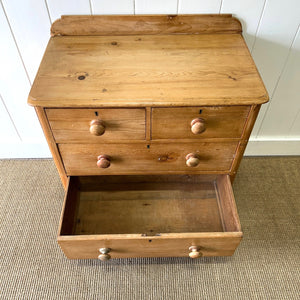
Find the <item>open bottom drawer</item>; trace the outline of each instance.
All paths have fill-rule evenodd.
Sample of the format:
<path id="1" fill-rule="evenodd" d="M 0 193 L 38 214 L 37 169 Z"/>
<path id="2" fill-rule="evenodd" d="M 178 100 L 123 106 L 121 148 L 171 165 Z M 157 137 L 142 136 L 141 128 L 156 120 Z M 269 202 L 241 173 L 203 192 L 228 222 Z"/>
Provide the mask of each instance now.
<path id="1" fill-rule="evenodd" d="M 242 234 L 231 185 L 228 175 L 169 175 L 149 176 L 104 176 L 70 177 L 59 229 L 58 242 L 67 257 L 72 259 L 96 258 L 100 255 L 99 248 L 106 248 L 110 250 L 108 258 L 143 257 L 200 256 L 225 256 L 232 255 L 240 242 Z M 194 245 L 193 251 L 189 248 Z"/>

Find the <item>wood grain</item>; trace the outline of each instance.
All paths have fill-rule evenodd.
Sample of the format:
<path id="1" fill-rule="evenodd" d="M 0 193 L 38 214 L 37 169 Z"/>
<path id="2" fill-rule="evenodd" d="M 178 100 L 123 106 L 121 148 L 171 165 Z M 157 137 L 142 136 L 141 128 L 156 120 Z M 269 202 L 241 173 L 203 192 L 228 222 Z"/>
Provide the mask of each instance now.
<path id="1" fill-rule="evenodd" d="M 158 237 L 146 237 L 125 235 L 114 237 L 114 235 L 97 235 L 63 236 L 58 236 L 58 242 L 65 255 L 70 259 L 95 259 L 99 256 L 99 247 L 107 247 L 112 249 L 110 253 L 112 259 L 117 258 L 148 257 L 188 257 L 189 253 L 189 247 L 193 245 L 200 245 L 202 256 L 229 256 L 233 255 L 241 240 L 242 233 L 238 232 L 232 232 L 210 233 L 172 234 L 163 234 Z"/>
<path id="2" fill-rule="evenodd" d="M 228 193 L 228 186 L 230 182 L 227 176 L 217 177 L 216 188 L 209 175 L 207 183 L 202 181 L 205 176 L 201 176 L 200 183 L 196 183 L 198 179 L 185 178 L 181 177 L 181 183 L 169 181 L 166 187 L 164 182 L 152 182 L 148 180 L 144 186 L 145 175 L 139 180 L 135 177 L 135 188 L 131 188 L 132 183 L 126 184 L 126 179 L 121 179 L 122 184 L 121 188 L 116 181 L 116 177 L 112 177 L 115 189 L 104 190 L 106 185 L 102 185 L 103 190 L 91 192 L 83 186 L 86 181 L 89 186 L 91 179 L 95 182 L 95 178 L 81 181 L 81 178 L 71 177 L 69 187 L 72 196 L 67 196 L 61 226 L 64 227 L 64 220 L 68 225 L 61 230 L 57 240 L 65 253 L 70 258 L 97 258 L 99 247 L 108 247 L 112 249 L 111 254 L 112 258 L 123 257 L 188 256 L 188 248 L 193 245 L 199 245 L 204 256 L 227 255 L 232 255 L 241 238 L 242 234 L 235 218 L 236 210 L 232 194 Z M 221 194 L 226 210 L 218 206 L 218 198 Z M 78 193 L 73 202 L 70 197 L 74 197 L 74 188 Z M 221 224 L 221 217 L 223 213 L 227 215 L 222 218 L 225 225 Z M 70 226 L 70 220 L 74 220 L 74 226 Z M 80 191 L 78 187 L 78 181 L 80 181 Z M 74 207 L 69 211 L 68 206 Z M 74 206 L 79 207 L 76 212 Z M 106 176 L 106 181 L 110 181 Z"/>
<path id="3" fill-rule="evenodd" d="M 134 190 L 136 185 L 137 184 L 145 190 L 149 190 L 151 185 L 152 186 L 158 183 L 161 183 L 160 189 L 164 188 L 169 188 L 169 184 L 173 185 L 175 183 L 180 186 L 187 184 L 187 185 L 191 184 L 199 186 L 203 186 L 203 184 L 209 183 L 210 186 L 216 179 L 218 175 L 211 174 L 199 175 L 191 175 L 187 174 L 181 175 L 168 174 L 167 176 L 165 175 L 121 175 L 115 176 L 116 175 L 97 176 L 79 176 L 78 188 L 82 191 L 88 191 L 115 190 L 116 186 L 118 186 L 118 189 L 129 190 Z M 213 189 L 205 187 L 206 192 Z"/>
<path id="4" fill-rule="evenodd" d="M 180 143 L 164 144 L 151 144 L 149 149 L 146 144 L 59 144 L 59 148 L 68 175 L 102 175 L 125 174 L 173 173 L 177 174 L 181 172 L 189 173 L 206 172 L 229 172 L 237 146 L 237 142 L 227 142 L 219 143 L 192 143 L 184 144 Z M 111 164 L 109 168 L 105 169 L 99 169 L 96 164 L 98 155 L 109 155 L 111 158 Z M 186 166 L 186 155 L 190 153 L 194 153 L 199 155 L 200 160 L 198 166 L 193 168 Z"/>
<path id="5" fill-rule="evenodd" d="M 231 182 L 233 182 L 237 171 L 241 161 L 244 153 L 253 127 L 257 118 L 261 105 L 252 105 L 248 116 L 243 131 L 242 138 L 239 143 L 231 169 L 230 174 Z"/>
<path id="6" fill-rule="evenodd" d="M 78 194 L 79 178 L 77 177 L 73 177 L 72 180 L 69 176 L 67 179 L 65 198 L 64 199 L 63 206 L 60 219 L 59 229 L 58 236 L 62 234 L 69 234 L 74 232 L 74 230 L 76 223 L 76 217 L 79 204 L 79 192 Z"/>
<path id="7" fill-rule="evenodd" d="M 64 185 L 68 184 L 66 176 L 83 176 L 70 178 L 61 219 L 58 242 L 68 258 L 97 258 L 101 247 L 111 248 L 111 258 L 133 257 L 188 256 L 192 245 L 204 256 L 232 255 L 242 238 L 242 234 L 229 176 L 220 174 L 230 174 L 232 179 L 237 169 L 261 104 L 268 100 L 268 95 L 241 34 L 241 23 L 230 15 L 182 16 L 65 16 L 52 25 L 52 35 L 29 96 L 28 103 L 35 106 Z M 192 120 L 199 120 L 197 126 L 191 132 Z"/>
<path id="8" fill-rule="evenodd" d="M 113 140 L 115 141 L 126 140 L 145 140 L 145 118 L 146 120 L 145 109 L 106 109 L 97 108 L 93 109 L 46 109 L 46 113 L 55 139 L 57 143 L 102 143 Z M 100 119 L 105 124 L 105 131 L 103 135 L 97 136 L 90 134 L 90 122 L 94 119 Z"/>
<path id="9" fill-rule="evenodd" d="M 250 110 L 250 106 L 215 106 L 211 107 L 192 107 L 170 108 L 152 108 L 152 139 L 193 139 L 216 138 L 240 138 L 242 134 L 246 119 Z M 200 134 L 194 134 L 191 129 L 191 121 L 199 117 L 205 121 L 206 130 Z"/>
<path id="10" fill-rule="evenodd" d="M 57 169 L 62 182 L 64 188 L 66 189 L 67 187 L 67 178 L 65 169 L 56 143 L 55 144 L 54 138 L 49 125 L 44 109 L 40 107 L 35 107 L 35 110 L 39 120 L 45 136 L 47 140 L 48 145 L 54 160 Z"/>
<path id="11" fill-rule="evenodd" d="M 146 107 L 146 140 L 149 141 L 151 140 L 152 122 L 151 124 L 152 120 L 151 114 L 152 116 L 152 111 L 151 107 Z"/>
<path id="12" fill-rule="evenodd" d="M 112 36 L 77 36 L 55 37 L 50 40 L 38 73 L 30 93 L 28 102 L 32 105 L 39 105 L 47 107 L 129 107 L 164 106 L 245 105 L 263 103 L 268 100 L 268 96 L 251 57 L 241 35 L 237 34 L 224 35 L 220 34 L 206 34 L 208 35 Z"/>
<path id="13" fill-rule="evenodd" d="M 62 35 L 69 35 L 73 36 L 78 35 L 94 35 L 98 36 L 113 35 L 164 34 L 193 34 L 216 33 L 242 33 L 241 23 L 230 14 L 220 14 L 211 15 L 207 15 L 144 15 L 126 16 L 122 15 L 110 16 L 103 15 L 93 16 L 63 16 L 52 24 L 51 31 L 51 36 Z"/>
<path id="14" fill-rule="evenodd" d="M 126 191 L 118 191 L 117 186 L 115 191 L 88 192 L 82 193 L 77 216 L 77 222 L 74 234 L 129 234 L 134 233 L 136 234 L 155 235 L 163 233 L 192 232 L 214 232 L 223 231 L 223 229 L 218 209 L 218 204 L 215 198 L 200 199 L 196 189 L 188 191 L 189 186 L 186 186 L 186 191 L 174 190 L 174 184 L 173 189 L 167 190 L 161 190 L 153 188 L 149 191 L 140 190 L 138 185 L 136 190 Z"/>
<path id="15" fill-rule="evenodd" d="M 223 217 L 224 231 L 234 232 L 236 231 L 241 232 L 241 226 L 239 221 L 239 217 L 237 211 L 230 179 L 228 175 L 219 175 L 215 183 L 216 184 L 217 198 L 218 198 L 221 212 L 221 216 Z"/>

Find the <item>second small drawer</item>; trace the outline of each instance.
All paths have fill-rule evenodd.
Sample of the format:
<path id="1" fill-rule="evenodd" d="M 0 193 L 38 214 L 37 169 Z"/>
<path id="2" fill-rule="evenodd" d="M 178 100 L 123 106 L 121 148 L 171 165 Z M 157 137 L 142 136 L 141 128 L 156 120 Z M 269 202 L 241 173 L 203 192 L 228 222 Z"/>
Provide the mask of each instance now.
<path id="1" fill-rule="evenodd" d="M 219 107 L 188 107 L 166 108 L 152 108 L 152 139 L 191 139 L 214 138 L 241 138 L 245 124 L 250 108 L 250 106 L 221 106 Z"/>

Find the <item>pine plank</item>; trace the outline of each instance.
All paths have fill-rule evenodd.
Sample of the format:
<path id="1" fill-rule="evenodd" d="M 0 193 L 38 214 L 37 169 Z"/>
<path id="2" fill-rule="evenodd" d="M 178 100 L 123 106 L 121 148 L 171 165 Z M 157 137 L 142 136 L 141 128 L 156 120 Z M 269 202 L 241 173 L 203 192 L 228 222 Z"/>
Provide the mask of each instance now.
<path id="1" fill-rule="evenodd" d="M 58 20 L 52 24 L 51 31 L 51 36 L 62 35 L 120 35 L 171 34 L 192 34 L 215 33 L 242 33 L 241 23 L 230 14 L 214 15 L 175 15 L 177 12 L 170 12 L 174 15 L 143 15 L 127 16 L 123 15 L 109 16 L 105 15 L 91 16 L 63 16 Z M 142 10 L 136 13 L 142 13 Z M 148 10 L 147 14 L 151 14 Z"/>
<path id="2" fill-rule="evenodd" d="M 108 107 L 173 106 L 222 105 L 244 105 L 265 103 L 269 98 L 260 77 L 243 39 L 240 34 L 214 34 L 212 35 L 161 35 L 153 36 L 149 35 L 139 36 L 87 36 L 57 37 L 51 38 L 43 60 L 29 96 L 28 104 L 52 107 Z"/>
<path id="3" fill-rule="evenodd" d="M 208 172 L 224 173 L 230 170 L 238 143 L 235 141 L 219 142 L 205 143 L 201 142 L 184 144 L 179 142 L 170 144 L 163 143 L 151 144 L 149 149 L 146 144 L 137 144 L 133 143 L 129 144 L 59 144 L 59 150 L 63 160 L 68 175 L 96 175 L 141 174 L 168 174 L 172 173 L 177 174 L 184 173 L 188 174 Z M 98 155 L 108 155 L 112 158 L 110 167 L 101 169 L 96 166 Z M 200 157 L 200 164 L 196 167 L 188 167 L 186 164 L 186 155 L 190 153 L 197 153 Z"/>

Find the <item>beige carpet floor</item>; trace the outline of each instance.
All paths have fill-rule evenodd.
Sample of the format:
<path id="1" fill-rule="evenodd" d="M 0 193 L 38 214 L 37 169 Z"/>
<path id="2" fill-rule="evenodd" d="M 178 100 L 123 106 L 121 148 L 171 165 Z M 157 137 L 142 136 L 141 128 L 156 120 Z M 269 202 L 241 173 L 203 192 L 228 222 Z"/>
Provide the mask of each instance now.
<path id="1" fill-rule="evenodd" d="M 56 242 L 57 231 L 64 192 L 52 160 L 0 160 L 0 299 L 157 299 L 300 299 L 300 157 L 278 158 L 244 158 L 233 186 L 244 235 L 244 239 L 233 257 L 202 258 L 195 260 L 184 258 L 156 258 L 113 260 L 104 263 L 96 260 L 87 260 L 71 261 L 66 259 Z"/>

